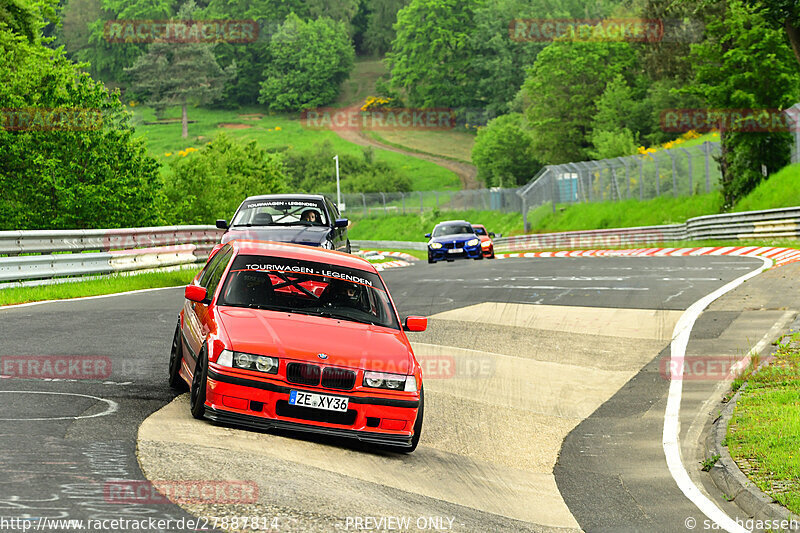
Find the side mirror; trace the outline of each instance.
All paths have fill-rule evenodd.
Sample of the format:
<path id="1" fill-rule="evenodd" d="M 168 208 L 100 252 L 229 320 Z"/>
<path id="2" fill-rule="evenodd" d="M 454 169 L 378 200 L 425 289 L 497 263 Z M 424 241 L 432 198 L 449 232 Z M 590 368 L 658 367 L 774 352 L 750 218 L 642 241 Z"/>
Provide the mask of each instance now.
<path id="1" fill-rule="evenodd" d="M 404 321 L 403 328 L 405 331 L 416 332 L 421 332 L 427 330 L 427 318 L 419 316 L 408 316 Z"/>
<path id="2" fill-rule="evenodd" d="M 495 233 L 493 232 L 488 232 L 489 237 L 491 238 L 495 238 Z"/>
<path id="3" fill-rule="evenodd" d="M 185 289 L 185 298 L 191 301 L 201 303 L 205 301 L 207 296 L 207 290 L 204 288 L 197 285 L 188 285 Z"/>
<path id="4" fill-rule="evenodd" d="M 216 222 L 216 227 L 219 229 L 226 230 L 230 227 L 229 226 L 227 221 L 223 219 L 218 219 Z"/>
<path id="5" fill-rule="evenodd" d="M 430 234 L 432 233 L 427 233 L 426 232 L 425 237 L 430 239 L 432 235 Z"/>
<path id="6" fill-rule="evenodd" d="M 339 228 L 343 228 L 348 226 L 349 222 L 349 220 L 345 218 L 340 218 L 342 219 L 336 219 L 334 225 L 334 227 Z"/>

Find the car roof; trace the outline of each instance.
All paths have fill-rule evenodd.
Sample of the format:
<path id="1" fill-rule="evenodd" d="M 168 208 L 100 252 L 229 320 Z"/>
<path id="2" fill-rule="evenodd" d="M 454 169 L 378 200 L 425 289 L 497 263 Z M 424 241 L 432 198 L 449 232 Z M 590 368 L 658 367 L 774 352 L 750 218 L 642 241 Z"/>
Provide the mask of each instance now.
<path id="1" fill-rule="evenodd" d="M 483 224 L 482 224 L 470 224 L 474 227 L 478 227 L 486 229 L 485 228 Z"/>
<path id="2" fill-rule="evenodd" d="M 472 225 L 468 222 L 463 220 L 452 220 L 448 221 L 443 221 L 436 224 L 436 226 L 451 225 Z"/>
<path id="3" fill-rule="evenodd" d="M 351 254 L 304 245 L 263 241 L 235 240 L 229 242 L 238 254 L 271 256 L 276 257 L 295 259 L 352 268 L 377 274 L 375 267 L 367 261 Z"/>
<path id="4" fill-rule="evenodd" d="M 325 197 L 321 194 L 268 194 L 266 195 L 260 195 L 247 197 L 244 201 L 261 200 L 270 200 L 268 199 L 277 200 L 323 200 Z"/>

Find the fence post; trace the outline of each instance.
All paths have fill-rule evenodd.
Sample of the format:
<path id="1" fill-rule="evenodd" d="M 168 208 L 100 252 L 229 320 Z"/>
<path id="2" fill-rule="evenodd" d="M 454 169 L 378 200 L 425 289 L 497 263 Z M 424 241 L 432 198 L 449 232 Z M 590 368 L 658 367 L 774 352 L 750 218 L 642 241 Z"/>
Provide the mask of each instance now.
<path id="1" fill-rule="evenodd" d="M 676 172 L 676 161 L 675 157 L 672 153 L 672 149 L 668 149 L 663 151 L 670 157 L 672 170 L 673 192 L 673 196 L 677 197 L 678 195 L 677 181 Z"/>
<path id="2" fill-rule="evenodd" d="M 687 158 L 688 172 L 688 176 L 689 194 L 690 196 L 694 194 L 693 189 L 693 164 L 692 157 L 689 151 L 685 148 L 678 148 L 684 152 Z"/>
<path id="3" fill-rule="evenodd" d="M 655 169 L 656 191 L 656 196 L 660 198 L 660 183 L 659 168 L 658 159 L 655 152 L 650 154 L 654 162 Z"/>
<path id="4" fill-rule="evenodd" d="M 419 191 L 420 203 L 420 213 L 423 214 L 424 212 L 424 201 L 423 192 L 421 191 Z"/>
<path id="5" fill-rule="evenodd" d="M 706 189 L 706 193 L 710 193 L 711 188 L 710 181 L 710 145 L 708 141 L 705 141 L 701 146 L 705 155 L 705 173 Z"/>
<path id="6" fill-rule="evenodd" d="M 366 198 L 364 193 L 360 193 L 360 194 L 362 198 L 364 214 L 365 218 L 366 217 L 368 213 L 367 207 Z"/>
<path id="7" fill-rule="evenodd" d="M 644 180 L 643 174 L 644 154 L 639 159 L 639 191 L 640 201 L 642 201 L 644 196 L 643 188 L 643 184 Z"/>
<path id="8" fill-rule="evenodd" d="M 385 193 L 381 192 L 379 193 L 381 196 L 383 201 L 384 211 L 384 215 L 386 215 L 388 214 L 388 210 L 386 204 L 386 198 Z"/>
<path id="9" fill-rule="evenodd" d="M 523 194 L 521 197 L 522 202 L 522 206 L 523 224 L 524 232 L 527 233 L 530 231 L 530 226 L 528 221 L 527 212 L 527 202 L 526 198 Z"/>
<path id="10" fill-rule="evenodd" d="M 439 192 L 437 191 L 435 191 L 436 201 L 436 207 L 439 208 Z"/>

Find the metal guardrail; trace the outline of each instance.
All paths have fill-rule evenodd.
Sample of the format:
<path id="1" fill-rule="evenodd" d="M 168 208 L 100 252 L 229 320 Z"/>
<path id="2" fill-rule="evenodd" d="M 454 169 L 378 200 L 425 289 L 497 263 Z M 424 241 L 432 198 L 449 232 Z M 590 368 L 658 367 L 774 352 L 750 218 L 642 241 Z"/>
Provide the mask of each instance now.
<path id="1" fill-rule="evenodd" d="M 690 219 L 684 224 L 578 231 L 531 234 L 494 239 L 495 251 L 500 253 L 527 250 L 564 248 L 568 249 L 644 245 L 661 242 L 677 241 L 777 239 L 800 239 L 800 207 L 791 207 L 766 210 L 703 216 Z M 363 248 L 386 248 L 418 250 L 426 250 L 426 242 L 378 241 L 358 241 Z"/>
<path id="2" fill-rule="evenodd" d="M 43 279 L 104 274 L 193 264 L 205 261 L 211 248 L 218 242 L 222 232 L 213 226 L 166 226 L 163 227 L 87 230 L 63 230 L 7 231 L 0 232 L 0 256 L 0 282 Z"/>

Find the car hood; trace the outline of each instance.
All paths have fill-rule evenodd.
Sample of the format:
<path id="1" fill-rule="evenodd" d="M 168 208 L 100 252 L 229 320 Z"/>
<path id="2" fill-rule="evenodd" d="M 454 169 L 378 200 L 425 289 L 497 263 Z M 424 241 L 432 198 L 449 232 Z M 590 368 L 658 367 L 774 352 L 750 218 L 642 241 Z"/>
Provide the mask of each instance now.
<path id="1" fill-rule="evenodd" d="M 221 241 L 223 244 L 235 239 L 265 241 L 271 241 L 287 243 L 311 245 L 320 246 L 326 239 L 332 228 L 325 226 L 263 226 L 261 227 L 234 227 L 228 230 L 223 236 Z"/>
<path id="2" fill-rule="evenodd" d="M 477 235 L 470 233 L 464 233 L 462 234 L 455 234 L 432 238 L 429 242 L 434 242 L 445 243 L 457 241 L 467 241 L 478 237 Z"/>
<path id="3" fill-rule="evenodd" d="M 230 348 L 236 351 L 351 368 L 407 374 L 412 370 L 410 344 L 402 331 L 367 324 L 299 314 L 253 309 L 221 307 L 219 311 L 219 319 L 228 338 Z M 324 360 L 318 357 L 321 352 L 329 357 Z"/>

